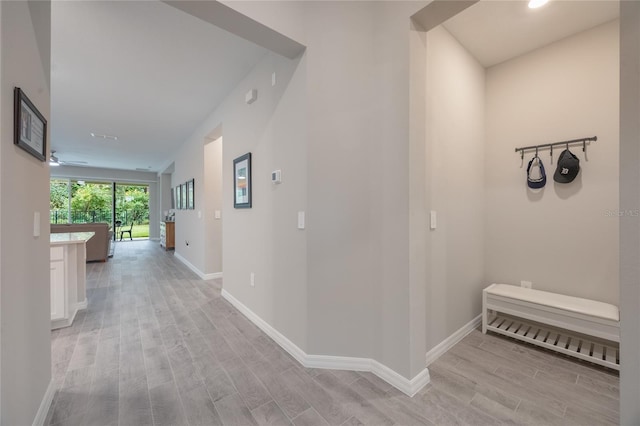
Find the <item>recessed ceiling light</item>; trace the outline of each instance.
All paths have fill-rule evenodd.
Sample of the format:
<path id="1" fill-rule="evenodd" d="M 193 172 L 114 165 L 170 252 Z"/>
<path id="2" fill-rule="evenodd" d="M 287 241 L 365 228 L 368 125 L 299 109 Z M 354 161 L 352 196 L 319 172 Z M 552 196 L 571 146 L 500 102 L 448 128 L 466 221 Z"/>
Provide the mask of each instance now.
<path id="1" fill-rule="evenodd" d="M 549 1 L 547 0 L 530 0 L 528 4 L 528 7 L 532 9 L 538 8 L 544 5 Z"/>
<path id="2" fill-rule="evenodd" d="M 91 132 L 90 135 L 95 138 L 105 139 L 114 140 L 118 140 L 118 137 L 116 136 L 104 134 L 99 134 Z"/>

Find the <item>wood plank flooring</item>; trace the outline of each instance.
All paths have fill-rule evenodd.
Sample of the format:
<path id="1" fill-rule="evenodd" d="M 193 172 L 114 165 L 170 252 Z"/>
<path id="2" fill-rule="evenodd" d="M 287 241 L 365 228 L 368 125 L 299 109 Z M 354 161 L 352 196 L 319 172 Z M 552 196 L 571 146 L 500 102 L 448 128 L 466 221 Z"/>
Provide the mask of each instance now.
<path id="1" fill-rule="evenodd" d="M 618 425 L 619 380 L 617 373 L 504 338 L 475 331 L 430 366 L 431 383 L 411 399 L 372 374 L 363 372 L 305 369 L 220 296 L 222 280 L 203 281 L 153 241 L 118 242 L 114 257 L 106 263 L 88 263 L 88 310 L 79 313 L 72 326 L 52 332 L 52 367 L 56 392 L 45 425 L 193 425 L 495 425 L 500 424 L 565 425 Z"/>

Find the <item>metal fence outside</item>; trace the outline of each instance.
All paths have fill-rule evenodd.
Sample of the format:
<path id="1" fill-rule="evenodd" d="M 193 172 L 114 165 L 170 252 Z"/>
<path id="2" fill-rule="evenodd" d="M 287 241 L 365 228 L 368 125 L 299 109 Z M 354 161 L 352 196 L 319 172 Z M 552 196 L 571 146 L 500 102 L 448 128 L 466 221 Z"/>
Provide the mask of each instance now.
<path id="1" fill-rule="evenodd" d="M 106 210 L 80 211 L 72 210 L 50 210 L 50 223 L 53 224 L 78 223 L 87 223 L 104 222 L 112 225 L 112 210 Z M 122 224 L 129 224 L 135 216 L 132 210 L 116 212 L 116 220 L 120 220 Z M 143 213 L 141 217 L 136 220 L 136 224 L 149 224 L 149 212 L 147 208 Z M 71 213 L 71 217 L 69 219 L 69 213 Z"/>

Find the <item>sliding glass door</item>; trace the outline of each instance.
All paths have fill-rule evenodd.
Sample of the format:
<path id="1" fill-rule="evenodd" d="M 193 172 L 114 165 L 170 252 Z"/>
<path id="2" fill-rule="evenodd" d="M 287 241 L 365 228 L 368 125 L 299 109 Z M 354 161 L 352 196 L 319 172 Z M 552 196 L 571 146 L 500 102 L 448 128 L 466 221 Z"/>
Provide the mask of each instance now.
<path id="1" fill-rule="evenodd" d="M 120 232 L 126 230 L 125 236 L 129 239 L 149 238 L 149 186 L 144 184 L 125 184 L 110 182 L 92 182 L 81 180 L 55 178 L 50 180 L 50 223 L 54 224 L 69 223 L 84 223 L 101 222 L 108 223 L 114 231 L 114 238 L 120 239 Z"/>

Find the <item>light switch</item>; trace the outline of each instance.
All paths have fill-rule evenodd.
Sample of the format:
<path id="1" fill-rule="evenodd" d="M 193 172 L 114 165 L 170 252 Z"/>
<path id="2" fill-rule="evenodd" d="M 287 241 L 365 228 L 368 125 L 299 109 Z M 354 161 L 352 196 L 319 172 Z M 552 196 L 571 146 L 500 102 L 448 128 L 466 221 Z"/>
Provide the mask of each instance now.
<path id="1" fill-rule="evenodd" d="M 303 211 L 299 211 L 298 214 L 298 229 L 305 229 L 305 212 Z"/>
<path id="2" fill-rule="evenodd" d="M 202 214 L 201 210 L 198 210 L 197 215 L 198 219 L 201 219 L 202 215 Z"/>
<path id="3" fill-rule="evenodd" d="M 34 212 L 33 235 L 35 237 L 39 237 L 40 235 L 40 212 L 36 211 Z"/>
<path id="4" fill-rule="evenodd" d="M 217 219 L 221 219 L 221 211 L 219 210 L 215 210 L 214 214 L 214 218 Z"/>
<path id="5" fill-rule="evenodd" d="M 434 210 L 430 211 L 430 229 L 432 230 L 436 229 L 437 225 L 437 216 L 436 211 L 432 211 Z"/>

